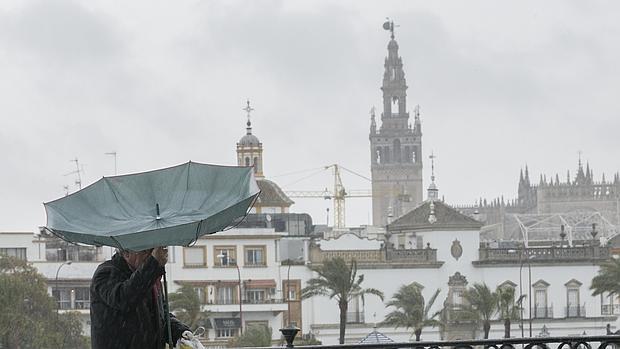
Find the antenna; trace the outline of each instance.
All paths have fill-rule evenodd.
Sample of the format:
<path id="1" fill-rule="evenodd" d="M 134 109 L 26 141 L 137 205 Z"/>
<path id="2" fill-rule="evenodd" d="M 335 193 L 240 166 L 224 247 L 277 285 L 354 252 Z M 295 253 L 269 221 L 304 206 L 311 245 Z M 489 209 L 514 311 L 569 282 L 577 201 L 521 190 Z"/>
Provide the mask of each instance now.
<path id="1" fill-rule="evenodd" d="M 114 157 L 114 175 L 117 175 L 117 152 L 115 151 L 111 152 L 107 152 L 103 154 L 106 155 L 110 155 Z"/>
<path id="2" fill-rule="evenodd" d="M 76 168 L 76 170 L 68 173 L 63 176 L 66 176 L 74 174 L 78 175 L 77 176 L 77 178 L 75 181 L 75 185 L 78 186 L 78 189 L 81 189 L 82 187 L 81 173 L 82 171 L 81 167 L 80 167 L 78 158 L 77 157 L 74 159 L 70 160 L 70 162 L 75 162 Z"/>

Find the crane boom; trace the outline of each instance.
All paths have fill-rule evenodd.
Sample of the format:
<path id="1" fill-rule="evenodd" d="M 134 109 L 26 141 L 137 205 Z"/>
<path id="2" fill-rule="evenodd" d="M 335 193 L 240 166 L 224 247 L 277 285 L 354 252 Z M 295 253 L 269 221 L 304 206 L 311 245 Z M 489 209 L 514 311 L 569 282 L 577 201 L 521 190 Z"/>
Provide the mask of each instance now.
<path id="1" fill-rule="evenodd" d="M 333 164 L 324 167 L 324 169 L 333 168 L 334 180 L 334 185 L 332 190 L 326 189 L 322 191 L 308 190 L 290 191 L 286 191 L 286 195 L 292 198 L 322 198 L 328 200 L 334 199 L 334 210 L 334 229 L 344 229 L 346 225 L 345 214 L 345 198 L 364 197 L 372 197 L 372 192 L 369 190 L 354 190 L 347 192 L 344 187 L 340 174 L 340 169 L 345 169 L 337 164 Z M 357 175 L 357 174 L 349 170 L 346 170 L 353 173 Z"/>

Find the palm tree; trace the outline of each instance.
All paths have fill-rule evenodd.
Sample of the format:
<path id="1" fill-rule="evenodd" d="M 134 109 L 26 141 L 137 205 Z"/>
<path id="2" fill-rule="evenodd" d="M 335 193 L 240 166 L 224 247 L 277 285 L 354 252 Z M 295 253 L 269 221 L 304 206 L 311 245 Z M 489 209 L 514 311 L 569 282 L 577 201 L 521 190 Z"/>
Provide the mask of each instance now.
<path id="1" fill-rule="evenodd" d="M 511 320 L 519 319 L 520 307 L 525 295 L 522 295 L 519 299 L 515 301 L 515 289 L 512 287 L 498 287 L 496 291 L 497 297 L 497 301 L 500 317 L 504 322 L 504 329 L 505 331 L 504 338 L 510 338 L 510 334 Z"/>
<path id="2" fill-rule="evenodd" d="M 499 304 L 498 303 L 498 293 L 493 291 L 484 283 L 476 283 L 465 292 L 464 297 L 467 301 L 469 305 L 463 310 L 471 317 L 482 323 L 484 334 L 484 339 L 488 339 L 491 324 L 490 323 L 492 318 L 498 311 Z"/>
<path id="3" fill-rule="evenodd" d="M 408 329 L 413 328 L 416 339 L 416 341 L 420 341 L 421 332 L 424 327 L 431 326 L 441 326 L 441 322 L 436 318 L 440 315 L 441 311 L 436 312 L 429 316 L 432 307 L 440 291 L 438 288 L 432 296 L 426 305 L 425 300 L 418 285 L 414 283 L 407 285 L 402 285 L 387 304 L 388 308 L 389 306 L 397 308 L 388 314 L 382 324 L 395 326 L 396 328 L 400 327 L 404 327 Z"/>
<path id="4" fill-rule="evenodd" d="M 616 259 L 612 259 L 602 264 L 598 274 L 592 279 L 592 283 L 589 289 L 593 290 L 592 295 L 595 296 L 607 292 L 611 296 L 616 295 L 620 295 L 620 260 Z"/>
<path id="5" fill-rule="evenodd" d="M 383 302 L 383 293 L 377 289 L 371 288 L 362 288 L 361 285 L 364 280 L 363 274 L 357 275 L 357 264 L 354 259 L 349 265 L 341 258 L 335 258 L 330 260 L 326 260 L 323 265 L 312 269 L 318 276 L 309 280 L 306 287 L 302 291 L 302 298 L 305 299 L 315 296 L 326 296 L 337 301 L 340 313 L 340 332 L 339 343 L 344 345 L 344 341 L 347 319 L 348 302 L 357 297 L 363 298 L 365 294 L 371 294 L 379 297 Z"/>
<path id="6" fill-rule="evenodd" d="M 170 309 L 180 321 L 184 323 L 193 329 L 202 326 L 207 327 L 208 318 L 211 316 L 211 312 L 201 310 L 201 302 L 197 293 L 191 285 L 183 285 L 178 291 L 169 295 Z"/>

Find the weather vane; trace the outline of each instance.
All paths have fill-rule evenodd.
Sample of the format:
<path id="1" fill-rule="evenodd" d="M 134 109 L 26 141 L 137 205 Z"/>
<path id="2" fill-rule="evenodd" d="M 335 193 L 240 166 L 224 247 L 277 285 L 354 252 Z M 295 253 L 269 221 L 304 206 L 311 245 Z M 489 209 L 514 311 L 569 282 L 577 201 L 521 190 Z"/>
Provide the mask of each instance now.
<path id="1" fill-rule="evenodd" d="M 391 39 L 394 39 L 394 31 L 395 27 L 398 27 L 398 25 L 394 26 L 394 21 L 392 20 L 388 17 L 386 17 L 386 22 L 384 22 L 383 27 L 384 30 L 387 30 L 391 32 Z"/>

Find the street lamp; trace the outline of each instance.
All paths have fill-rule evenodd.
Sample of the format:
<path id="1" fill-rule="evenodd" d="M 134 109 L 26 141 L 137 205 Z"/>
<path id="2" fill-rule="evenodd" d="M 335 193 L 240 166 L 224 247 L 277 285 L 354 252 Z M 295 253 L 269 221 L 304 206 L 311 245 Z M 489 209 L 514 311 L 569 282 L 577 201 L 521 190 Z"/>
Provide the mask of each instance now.
<path id="1" fill-rule="evenodd" d="M 58 278 L 60 269 L 65 265 L 69 265 L 73 264 L 71 260 L 68 260 L 64 262 L 58 267 L 55 278 L 55 287 L 58 293 L 57 311 L 57 315 L 58 315 L 60 306 L 60 299 L 61 301 L 60 291 L 58 288 Z"/>
<path id="2" fill-rule="evenodd" d="M 224 264 L 224 260 L 226 260 L 226 264 L 229 265 L 233 263 L 237 270 L 238 278 L 238 291 L 239 307 L 240 329 L 240 335 L 243 334 L 243 324 L 242 301 L 242 288 L 241 290 L 242 285 L 241 281 L 240 270 L 238 265 L 235 259 L 228 256 L 228 254 L 218 254 L 217 256 L 220 260 L 222 265 Z"/>
<path id="3" fill-rule="evenodd" d="M 520 266 L 519 270 L 520 278 L 520 293 L 522 293 L 521 289 L 521 285 L 522 277 L 521 277 L 523 265 L 527 260 L 528 270 L 528 284 L 529 282 L 528 291 L 528 302 L 529 310 L 528 308 L 529 336 L 531 339 L 532 335 L 532 292 L 531 269 L 531 260 L 535 258 L 535 255 L 530 255 L 526 257 L 528 258 L 523 259 L 521 258 L 522 254 L 520 254 Z M 522 338 L 524 334 L 523 321 L 523 308 L 521 305 L 521 326 Z M 520 298 L 523 296 L 521 294 Z"/>

